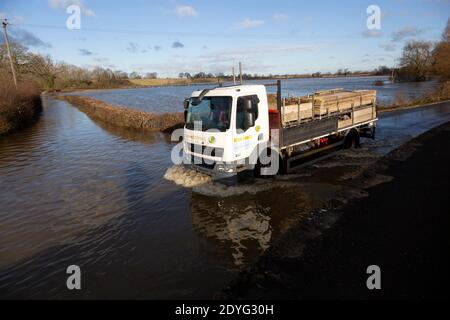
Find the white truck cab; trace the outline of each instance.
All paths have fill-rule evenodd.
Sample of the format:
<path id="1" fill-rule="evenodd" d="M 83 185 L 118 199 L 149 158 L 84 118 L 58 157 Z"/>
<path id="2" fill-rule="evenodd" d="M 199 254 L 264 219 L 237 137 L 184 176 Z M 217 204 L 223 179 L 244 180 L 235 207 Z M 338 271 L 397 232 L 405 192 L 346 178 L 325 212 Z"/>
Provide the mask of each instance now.
<path id="1" fill-rule="evenodd" d="M 225 177 L 234 175 L 241 169 L 248 169 L 250 163 L 245 164 L 245 160 L 249 158 L 259 144 L 266 144 L 269 140 L 269 118 L 267 96 L 265 85 L 236 85 L 238 86 L 220 87 L 209 90 L 194 91 L 191 96 L 186 102 L 185 111 L 184 143 L 183 148 L 185 159 L 184 163 L 190 165 L 196 169 L 216 176 Z"/>

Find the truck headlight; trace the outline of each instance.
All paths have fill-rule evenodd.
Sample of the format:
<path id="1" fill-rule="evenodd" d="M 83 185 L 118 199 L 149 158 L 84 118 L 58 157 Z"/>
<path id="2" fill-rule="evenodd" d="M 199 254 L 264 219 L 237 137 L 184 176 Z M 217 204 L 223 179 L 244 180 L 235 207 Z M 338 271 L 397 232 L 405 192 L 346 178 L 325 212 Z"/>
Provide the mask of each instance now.
<path id="1" fill-rule="evenodd" d="M 235 172 L 235 164 L 233 163 L 217 163 L 215 167 L 215 168 L 218 172 L 222 172 L 231 173 Z"/>

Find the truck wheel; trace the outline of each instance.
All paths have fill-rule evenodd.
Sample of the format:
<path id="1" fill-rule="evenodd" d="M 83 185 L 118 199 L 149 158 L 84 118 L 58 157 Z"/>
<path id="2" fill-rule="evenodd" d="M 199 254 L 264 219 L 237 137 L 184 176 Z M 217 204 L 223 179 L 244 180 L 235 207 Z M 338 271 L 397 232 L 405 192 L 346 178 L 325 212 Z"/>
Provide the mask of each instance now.
<path id="1" fill-rule="evenodd" d="M 355 148 L 359 148 L 360 146 L 360 137 L 358 131 L 354 129 L 352 129 L 346 136 L 344 139 L 343 147 L 344 149 Z"/>
<path id="2" fill-rule="evenodd" d="M 376 136 L 376 127 L 374 126 L 371 130 L 372 135 L 372 139 L 375 140 Z"/>

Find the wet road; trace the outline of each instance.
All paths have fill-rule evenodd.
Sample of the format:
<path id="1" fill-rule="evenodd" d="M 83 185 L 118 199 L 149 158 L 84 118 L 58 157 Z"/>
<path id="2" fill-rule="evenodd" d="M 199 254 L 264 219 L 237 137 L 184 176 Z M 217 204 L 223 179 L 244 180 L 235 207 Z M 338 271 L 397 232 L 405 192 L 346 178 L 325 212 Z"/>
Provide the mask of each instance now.
<path id="1" fill-rule="evenodd" d="M 366 140 L 362 150 L 344 153 L 297 174 L 272 180 L 259 180 L 251 185 L 228 187 L 208 182 L 194 188 L 184 187 L 170 180 L 170 173 L 174 171 L 170 158 L 171 144 L 167 135 L 132 132 L 97 124 L 66 102 L 45 98 L 43 115 L 36 125 L 20 132 L 0 138 L 0 274 L 0 297 L 51 298 L 208 298 L 230 281 L 241 268 L 252 261 L 295 221 L 306 218 L 313 208 L 320 207 L 344 188 L 340 182 L 381 155 L 419 134 L 439 124 L 450 120 L 450 103 L 380 115 L 377 141 Z M 72 264 L 80 265 L 82 272 L 82 290 L 75 292 L 66 290 L 66 267 Z M 190 172 L 184 172 L 184 180 L 192 179 Z"/>

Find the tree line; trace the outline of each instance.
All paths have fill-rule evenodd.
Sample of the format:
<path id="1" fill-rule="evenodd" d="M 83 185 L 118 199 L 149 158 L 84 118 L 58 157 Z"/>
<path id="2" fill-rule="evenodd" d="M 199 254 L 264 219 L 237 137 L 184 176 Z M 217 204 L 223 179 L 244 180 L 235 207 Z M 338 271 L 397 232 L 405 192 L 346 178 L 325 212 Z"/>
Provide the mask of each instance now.
<path id="1" fill-rule="evenodd" d="M 423 81 L 432 76 L 439 76 L 442 80 L 446 80 L 450 79 L 450 18 L 442 35 L 441 41 L 435 43 L 428 41 L 411 41 L 406 43 L 403 49 L 402 55 L 399 62 L 399 67 L 396 71 L 396 79 L 403 81 Z"/>
<path id="2" fill-rule="evenodd" d="M 157 72 L 152 72 L 147 73 L 143 76 L 135 72 L 128 73 L 120 70 L 113 70 L 109 68 L 96 67 L 92 69 L 88 69 L 63 62 L 58 62 L 54 60 L 48 55 L 44 55 L 30 52 L 25 46 L 14 42 L 10 45 L 12 53 L 14 66 L 17 74 L 18 80 L 24 82 L 31 81 L 36 82 L 43 88 L 47 90 L 74 88 L 111 88 L 132 85 L 127 79 L 132 79 L 149 78 L 153 79 L 157 78 Z M 5 44 L 0 47 L 0 79 L 6 81 L 11 77 L 11 71 L 9 62 L 9 58 Z"/>

